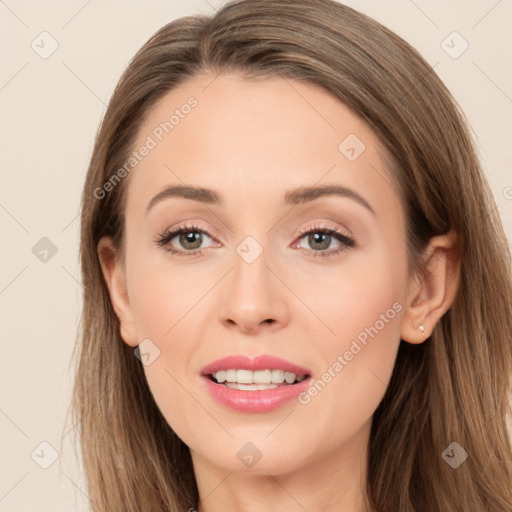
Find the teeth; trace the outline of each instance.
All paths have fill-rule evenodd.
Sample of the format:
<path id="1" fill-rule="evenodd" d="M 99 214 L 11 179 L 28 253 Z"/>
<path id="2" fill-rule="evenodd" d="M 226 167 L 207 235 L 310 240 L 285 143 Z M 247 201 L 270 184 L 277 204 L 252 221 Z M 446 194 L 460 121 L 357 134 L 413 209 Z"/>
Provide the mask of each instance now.
<path id="1" fill-rule="evenodd" d="M 256 390 L 262 390 L 275 388 L 280 386 L 277 384 L 247 384 L 229 383 L 225 383 L 226 387 L 228 387 L 232 389 L 245 390 L 243 391 Z"/>
<path id="2" fill-rule="evenodd" d="M 214 374 L 214 378 L 216 379 L 218 383 L 222 383 L 226 381 L 227 376 L 227 372 L 224 370 L 220 370 Z"/>
<path id="3" fill-rule="evenodd" d="M 270 384 L 278 385 L 283 383 L 292 384 L 297 380 L 299 382 L 305 379 L 305 375 L 298 376 L 294 373 L 276 369 L 272 370 L 270 369 L 254 371 L 242 369 L 231 369 L 227 370 L 220 370 L 212 375 L 218 383 L 224 383 L 229 387 L 236 389 L 242 389 L 228 384 L 244 384 L 243 389 L 268 389 L 277 386 L 267 386 Z M 250 388 L 246 385 L 254 385 L 257 387 Z M 261 387 L 257 386 L 265 385 Z"/>
<path id="4" fill-rule="evenodd" d="M 275 383 L 283 383 L 285 376 L 285 372 L 281 370 L 272 370 L 272 382 Z"/>
<path id="5" fill-rule="evenodd" d="M 284 377 L 285 381 L 289 384 L 292 384 L 294 381 L 295 383 L 296 376 L 294 373 L 285 372 Z"/>

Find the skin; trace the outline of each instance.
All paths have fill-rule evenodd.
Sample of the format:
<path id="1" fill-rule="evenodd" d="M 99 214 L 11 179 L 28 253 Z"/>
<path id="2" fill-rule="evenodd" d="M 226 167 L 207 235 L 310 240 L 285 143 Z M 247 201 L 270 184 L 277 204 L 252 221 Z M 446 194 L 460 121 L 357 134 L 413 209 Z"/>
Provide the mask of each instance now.
<path id="1" fill-rule="evenodd" d="M 128 179 L 126 214 L 126 266 L 119 263 L 109 238 L 101 239 L 97 249 L 114 308 L 120 321 L 124 341 L 133 348 L 148 337 L 160 350 L 160 355 L 144 370 L 155 400 L 170 425 L 190 448 L 201 499 L 199 511 L 364 511 L 366 458 L 372 416 L 383 396 L 390 379 L 400 340 L 421 344 L 453 302 L 459 276 L 454 233 L 434 238 L 425 252 L 427 278 L 408 274 L 404 210 L 383 160 L 381 143 L 365 124 L 337 99 L 316 86 L 279 78 L 252 80 L 232 75 L 197 75 L 166 95 L 145 118 L 135 146 L 140 147 L 155 128 L 193 95 L 199 103 L 137 166 Z M 230 354 L 273 354 L 310 369 L 313 378 L 320 378 L 350 347 L 353 340 L 395 304 L 401 309 L 307 405 L 294 400 L 269 413 L 243 413 L 226 408 L 209 395 L 199 372 L 206 364 Z M 212 236 L 204 234 L 199 256 L 175 256 L 154 242 L 166 229 L 192 223 Z M 328 184 L 344 185 L 364 197 L 375 213 L 348 197 L 326 196 L 293 207 L 282 202 L 286 191 L 297 187 Z M 146 215 L 147 204 L 164 186 L 184 184 L 212 188 L 220 194 L 225 205 L 208 205 L 184 198 L 168 198 L 155 204 Z M 314 257 L 315 252 L 332 252 L 344 246 L 334 238 L 322 245 L 299 232 L 319 227 L 337 227 L 354 238 L 355 245 L 327 258 Z M 249 235 L 264 249 L 261 255 L 250 265 L 236 253 L 236 247 Z M 365 151 L 351 162 L 337 147 L 351 133 L 365 143 Z M 248 469 L 236 454 L 249 441 L 261 452 L 261 459 Z M 197 246 L 175 237 L 171 246 L 186 253 Z"/>

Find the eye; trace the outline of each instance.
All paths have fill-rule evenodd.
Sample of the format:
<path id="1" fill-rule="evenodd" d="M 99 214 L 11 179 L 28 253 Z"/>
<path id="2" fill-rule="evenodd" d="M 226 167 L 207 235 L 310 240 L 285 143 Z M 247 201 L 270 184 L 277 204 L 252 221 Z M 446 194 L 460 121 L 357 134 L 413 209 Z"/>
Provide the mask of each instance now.
<path id="1" fill-rule="evenodd" d="M 182 256 L 190 256 L 200 253 L 202 249 L 207 248 L 201 245 L 206 237 L 212 239 L 208 232 L 193 225 L 184 226 L 180 225 L 176 229 L 168 230 L 159 235 L 155 241 L 157 245 L 174 254 Z M 181 248 L 176 249 L 171 242 L 176 238 Z"/>
<path id="2" fill-rule="evenodd" d="M 301 236 L 299 240 L 306 239 L 308 244 L 312 249 L 313 255 L 315 257 L 327 257 L 334 256 L 354 246 L 355 242 L 353 238 L 347 234 L 343 233 L 340 229 L 327 226 L 328 227 L 315 226 L 307 230 L 301 231 Z M 325 249 L 329 249 L 333 241 L 338 243 L 338 248 L 328 251 Z M 292 247 L 296 248 L 302 248 L 299 244 L 295 243 Z"/>
<path id="3" fill-rule="evenodd" d="M 181 225 L 176 228 L 167 230 L 159 235 L 155 240 L 156 246 L 163 247 L 166 251 L 179 256 L 193 256 L 201 253 L 203 249 L 210 247 L 202 245 L 206 238 L 212 239 L 212 236 L 206 231 L 194 225 Z M 306 230 L 301 231 L 299 240 L 306 239 L 311 249 L 307 252 L 312 252 L 314 257 L 329 257 L 334 256 L 354 246 L 355 242 L 353 238 L 339 229 L 328 226 L 314 226 Z M 338 244 L 338 248 L 332 250 L 328 250 L 334 241 Z M 291 246 L 294 248 L 302 248 L 300 244 L 296 243 Z M 178 243 L 181 247 L 176 248 L 175 243 Z"/>

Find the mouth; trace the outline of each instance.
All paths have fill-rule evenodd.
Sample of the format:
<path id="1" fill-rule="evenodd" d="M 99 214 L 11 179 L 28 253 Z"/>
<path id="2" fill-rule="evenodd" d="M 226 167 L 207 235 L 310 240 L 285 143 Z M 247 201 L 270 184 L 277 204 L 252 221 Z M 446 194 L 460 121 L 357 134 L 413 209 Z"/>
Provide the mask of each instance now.
<path id="1" fill-rule="evenodd" d="M 228 388 L 244 391 L 254 391 L 274 389 L 275 388 L 295 385 L 310 377 L 308 373 L 302 374 L 298 374 L 280 369 L 267 369 L 254 371 L 245 369 L 230 369 L 226 370 L 221 370 L 205 375 L 209 380 L 217 384 L 222 385 Z"/>
<path id="2" fill-rule="evenodd" d="M 244 355 L 233 355 L 215 361 L 202 368 L 201 375 L 206 384 L 206 389 L 215 400 L 222 405 L 239 412 L 256 413 L 270 412 L 288 403 L 309 387 L 312 377 L 312 371 L 284 359 L 267 354 L 251 357 Z"/>

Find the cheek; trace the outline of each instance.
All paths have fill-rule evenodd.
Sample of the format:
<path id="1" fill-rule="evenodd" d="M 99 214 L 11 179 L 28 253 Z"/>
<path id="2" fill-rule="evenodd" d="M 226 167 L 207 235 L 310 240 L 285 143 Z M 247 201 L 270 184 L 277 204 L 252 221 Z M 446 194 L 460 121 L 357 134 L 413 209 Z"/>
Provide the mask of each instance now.
<path id="1" fill-rule="evenodd" d="M 296 457 L 293 446 L 301 446 L 306 439 L 311 448 L 302 454 L 304 458 L 328 451 L 349 440 L 368 423 L 384 394 L 391 375 L 400 339 L 400 325 L 406 270 L 404 255 L 382 244 L 376 250 L 352 255 L 338 265 L 309 267 L 307 272 L 295 266 L 282 267 L 278 275 L 293 289 L 293 294 L 277 285 L 273 290 L 287 305 L 290 320 L 282 339 L 293 339 L 298 361 L 310 364 L 316 378 L 305 395 L 294 406 L 294 424 L 286 422 L 271 437 L 259 440 L 262 446 L 275 444 L 283 454 L 283 459 Z M 222 425 L 232 426 L 233 418 L 227 419 L 220 413 L 213 418 L 203 404 L 211 405 L 206 399 L 202 400 L 196 385 L 198 377 L 192 373 L 194 357 L 206 350 L 207 332 L 219 332 L 217 294 L 223 287 L 215 288 L 224 271 L 204 268 L 201 272 L 191 272 L 162 258 L 149 265 L 141 254 L 138 260 L 134 257 L 131 264 L 132 309 L 140 339 L 149 338 L 158 346 L 160 353 L 152 364 L 144 367 L 148 383 L 159 409 L 171 427 L 186 444 L 210 454 L 212 449 L 204 439 L 204 431 L 229 442 Z M 250 432 L 257 440 L 262 432 L 272 430 L 271 425 L 264 428 L 244 424 L 239 430 L 244 437 Z M 225 453 L 216 453 L 215 457 L 222 462 Z"/>
<path id="2" fill-rule="evenodd" d="M 390 331 L 399 332 L 398 310 L 403 309 L 403 299 L 407 274 L 405 254 L 393 250 L 384 246 L 376 246 L 374 250 L 355 252 L 335 265 L 307 272 L 297 273 L 292 270 L 287 279 L 294 284 L 294 291 L 308 307 L 309 311 L 304 315 L 297 316 L 294 320 L 304 324 L 300 326 L 310 331 L 314 328 L 317 333 L 315 337 L 311 331 L 309 336 L 313 341 L 321 332 L 321 339 L 325 341 L 325 346 L 339 350 L 349 341 L 357 337 L 361 332 L 377 323 L 377 328 L 387 337 Z M 380 319 L 384 313 L 384 325 Z"/>
<path id="3" fill-rule="evenodd" d="M 208 291 L 215 281 L 215 275 L 190 271 L 168 258 L 163 249 L 153 251 L 134 253 L 131 263 L 131 270 L 129 288 L 131 308 L 139 334 L 160 340 L 165 343 L 180 326 L 183 322 L 190 323 L 190 318 L 194 316 L 194 309 Z"/>
<path id="4" fill-rule="evenodd" d="M 406 284 L 406 261 L 405 254 L 382 245 L 377 251 L 367 253 L 362 257 L 355 258 L 340 268 L 339 274 L 327 276 L 318 283 L 328 292 L 309 295 L 313 310 L 318 312 L 331 332 L 325 330 L 320 343 L 314 345 L 313 360 L 321 361 L 322 365 L 316 367 L 316 380 L 299 401 L 311 416 L 330 420 L 324 422 L 328 431 L 326 435 L 335 434 L 328 425 L 356 428 L 362 426 L 373 414 L 385 392 L 391 376 L 400 340 L 400 328 L 404 307 L 404 291 Z M 314 335 L 306 322 L 303 326 L 310 339 Z M 347 426 L 348 413 L 351 420 Z"/>
<path id="5" fill-rule="evenodd" d="M 191 396 L 191 384 L 197 377 L 193 372 L 192 355 L 199 353 L 201 340 L 205 337 L 201 327 L 204 323 L 205 311 L 201 309 L 207 300 L 206 295 L 218 278 L 213 272 L 200 276 L 196 273 L 180 271 L 179 265 L 173 266 L 162 257 L 157 265 L 155 261 L 148 264 L 149 257 L 134 252 L 131 262 L 131 271 L 129 283 L 130 302 L 139 341 L 149 339 L 150 364 L 144 364 L 144 370 L 149 387 L 158 407 L 169 424 L 185 442 L 192 442 L 188 437 L 204 419 L 205 423 L 204 428 L 212 428 L 207 419 L 201 416 L 201 410 Z"/>

